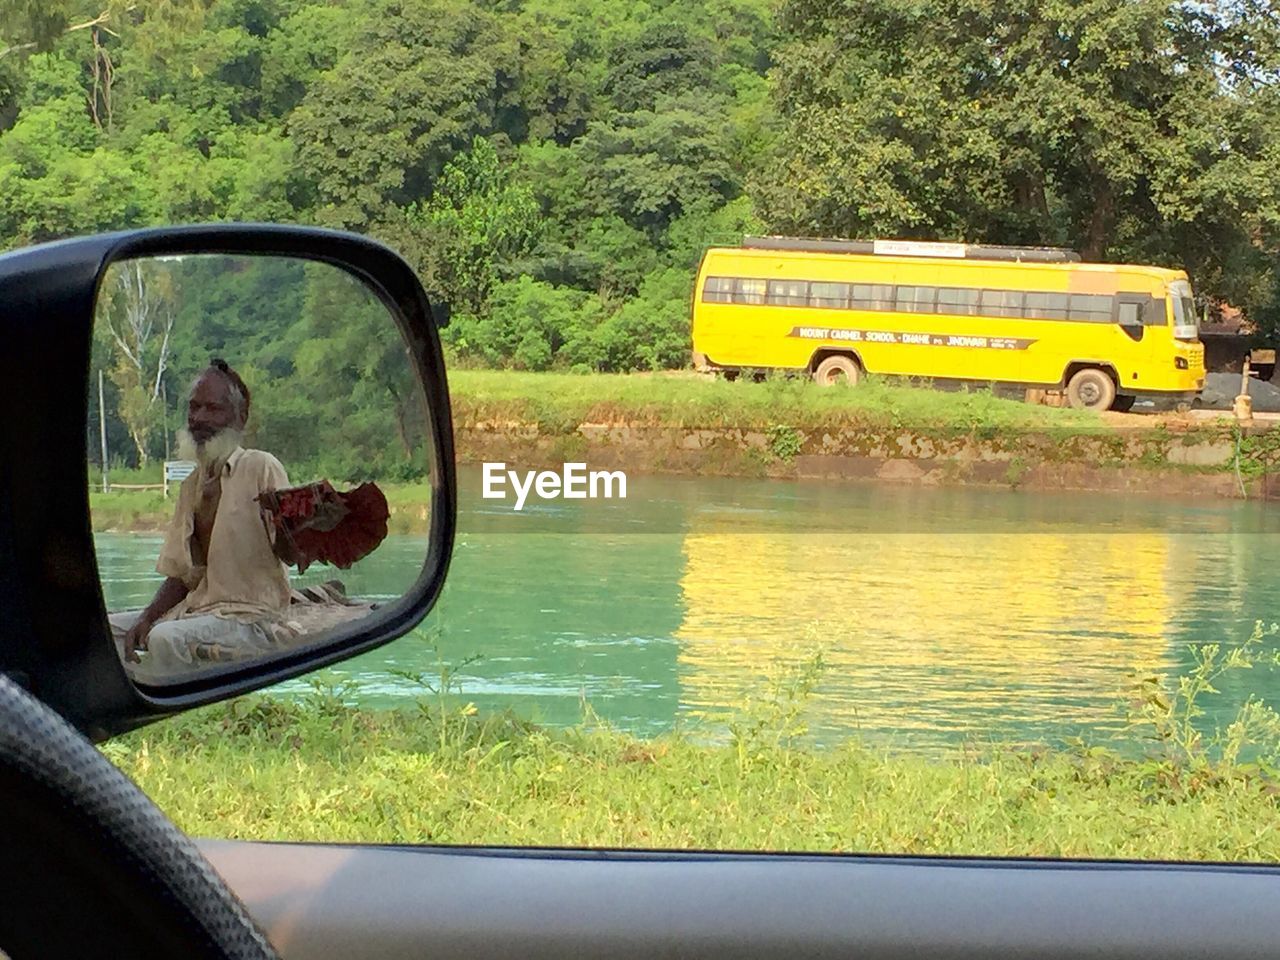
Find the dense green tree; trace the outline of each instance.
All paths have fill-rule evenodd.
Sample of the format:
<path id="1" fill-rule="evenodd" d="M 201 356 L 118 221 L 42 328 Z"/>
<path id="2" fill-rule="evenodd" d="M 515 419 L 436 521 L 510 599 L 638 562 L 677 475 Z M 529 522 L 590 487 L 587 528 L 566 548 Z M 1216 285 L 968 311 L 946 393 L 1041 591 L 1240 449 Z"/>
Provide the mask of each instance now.
<path id="1" fill-rule="evenodd" d="M 700 36 L 687 24 L 672 20 L 649 23 L 634 37 L 619 45 L 613 52 L 603 88 L 619 111 L 654 110 L 662 100 L 690 91 L 706 91 L 712 86 L 714 75 L 714 50 L 709 40 Z"/>
<path id="2" fill-rule="evenodd" d="M 302 102 L 309 88 L 325 73 L 334 68 L 348 46 L 350 37 L 355 28 L 351 12 L 337 5 L 309 4 L 300 6 L 265 37 L 263 61 L 261 65 L 261 84 L 264 110 L 276 117 L 284 117 Z"/>
<path id="3" fill-rule="evenodd" d="M 0 59 L 48 51 L 62 38 L 68 34 L 118 25 L 128 14 L 132 5 L 128 0 L 101 0 L 97 2 L 82 0 L 0 0 Z"/>
<path id="4" fill-rule="evenodd" d="M 117 409 L 135 447 L 139 463 L 144 466 L 149 459 L 153 434 L 163 424 L 161 399 L 165 373 L 171 356 L 173 331 L 180 294 L 177 281 L 166 262 L 159 260 L 132 260 L 113 265 L 104 278 L 97 306 L 95 327 L 103 332 L 108 347 L 107 372 L 117 390 Z"/>
<path id="5" fill-rule="evenodd" d="M 301 335 L 292 376 L 275 380 L 276 405 L 267 416 L 281 417 L 282 411 L 291 411 L 294 429 L 287 435 L 298 461 L 316 465 L 315 471 L 352 480 L 377 476 L 404 478 L 423 469 L 424 407 L 404 343 L 387 308 L 358 279 L 328 265 L 314 264 L 308 266 L 305 299 L 296 332 Z M 277 429 L 276 434 L 282 443 L 287 436 Z"/>
<path id="6" fill-rule="evenodd" d="M 664 238 L 663 260 L 668 265 L 684 270 L 692 277 L 705 250 L 711 245 L 730 246 L 737 245 L 745 235 L 759 235 L 763 230 L 763 225 L 756 214 L 749 198 L 744 196 L 723 205 L 711 202 L 693 206 L 671 224 Z"/>
<path id="7" fill-rule="evenodd" d="M 531 368 L 645 369 L 686 363 L 690 282 L 703 249 L 757 232 L 918 237 L 1079 246 L 1087 255 L 1184 266 L 1200 290 L 1241 307 L 1263 327 L 1280 325 L 1280 25 L 1265 0 L 1172 4 L 1155 0 L 783 0 L 649 0 L 466 2 L 459 0 L 0 0 L 0 248 L 122 226 L 226 219 L 318 223 L 361 229 L 396 246 L 455 315 L 445 337 L 468 362 Z M 320 455 L 302 426 L 318 415 L 344 424 L 344 442 L 360 453 L 342 469 L 403 457 L 414 419 L 378 363 L 387 327 L 371 322 L 340 332 L 359 313 L 303 277 L 259 267 L 245 273 L 204 267 L 199 300 L 185 300 L 164 385 L 174 398 L 214 352 L 249 371 L 266 393 L 262 426 L 303 462 Z M 108 380 L 108 429 L 115 444 L 125 435 L 120 390 Z M 340 371 L 324 391 L 297 378 L 303 362 Z"/>
<path id="8" fill-rule="evenodd" d="M 297 145 L 298 163 L 315 184 L 320 203 L 317 218 L 331 225 L 363 227 L 388 216 L 390 207 L 403 206 L 429 196 L 431 185 L 453 154 L 493 128 L 495 112 L 508 96 L 517 70 L 518 44 L 493 15 L 468 3 L 446 0 L 410 4 L 389 0 L 373 0 L 361 8 L 362 26 L 337 64 L 314 81 L 300 105 L 288 116 L 287 129 Z"/>
<path id="9" fill-rule="evenodd" d="M 787 40 L 777 53 L 774 93 L 785 124 L 771 163 L 762 169 L 757 183 L 767 221 L 778 231 L 850 236 L 899 236 L 1070 245 L 1091 259 L 1155 261 L 1188 268 L 1203 290 L 1258 310 L 1259 280 L 1277 249 L 1262 228 L 1275 219 L 1274 203 L 1259 186 L 1277 175 L 1275 84 L 1280 15 L 1266 4 L 1171 4 L 1163 0 L 997 0 L 787 0 L 780 13 Z"/>
<path id="10" fill-rule="evenodd" d="M 565 147 L 581 136 L 594 112 L 600 84 L 598 75 L 603 65 L 593 57 L 588 22 L 582 17 L 571 18 L 571 24 L 553 23 L 544 11 L 526 8 L 516 28 L 522 38 L 518 82 L 512 97 L 502 105 L 496 118 L 496 126 L 516 142 L 541 140 Z"/>
<path id="11" fill-rule="evenodd" d="M 719 104 L 691 93 L 678 98 L 661 100 L 653 109 L 641 109 L 593 123 L 575 148 L 581 152 L 591 187 L 609 208 L 619 210 L 630 225 L 647 232 L 655 240 L 685 210 L 708 200 L 729 200 L 738 192 L 739 180 L 728 159 L 726 118 Z"/>
<path id="12" fill-rule="evenodd" d="M 511 166 L 503 163 L 491 141 L 476 137 L 469 151 L 446 165 L 429 200 L 410 205 L 402 214 L 413 239 L 412 246 L 404 252 L 411 257 L 428 283 L 444 297 L 454 310 L 475 314 L 484 310 L 491 289 L 504 273 L 533 247 L 542 229 L 541 211 L 529 185 L 513 181 Z"/>
<path id="13" fill-rule="evenodd" d="M 668 268 L 648 276 L 636 296 L 605 320 L 593 334 L 596 368 L 608 370 L 656 370 L 684 365 L 688 361 L 690 349 L 690 326 L 689 305 L 693 284 L 691 271 L 681 268 Z"/>
<path id="14" fill-rule="evenodd" d="M 524 276 L 495 287 L 489 311 L 484 316 L 460 317 L 450 339 L 465 356 L 476 357 L 491 365 L 531 370 L 549 369 L 566 344 L 573 344 L 572 359 L 587 363 L 594 356 L 590 342 L 590 333 L 597 315 L 587 294 L 567 287 L 559 287 Z"/>

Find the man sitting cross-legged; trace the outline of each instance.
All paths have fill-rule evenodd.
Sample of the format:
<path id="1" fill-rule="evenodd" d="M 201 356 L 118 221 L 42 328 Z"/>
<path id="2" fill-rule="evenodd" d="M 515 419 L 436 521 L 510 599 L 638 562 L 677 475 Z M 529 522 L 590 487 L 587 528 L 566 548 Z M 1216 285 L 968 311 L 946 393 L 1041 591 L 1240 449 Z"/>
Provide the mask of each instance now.
<path id="1" fill-rule="evenodd" d="M 189 396 L 187 428 L 180 432 L 180 456 L 197 462 L 197 469 L 183 482 L 156 568 L 166 578 L 145 610 L 114 614 L 109 618 L 118 649 L 130 672 L 140 679 L 183 673 L 202 664 L 251 658 L 279 649 L 279 644 L 298 635 L 296 626 L 288 622 L 291 593 L 285 563 L 297 563 L 291 547 L 264 518 L 257 497 L 266 491 L 288 488 L 287 474 L 278 459 L 270 453 L 240 446 L 250 407 L 250 392 L 242 380 L 224 361 L 215 359 L 194 383 Z"/>

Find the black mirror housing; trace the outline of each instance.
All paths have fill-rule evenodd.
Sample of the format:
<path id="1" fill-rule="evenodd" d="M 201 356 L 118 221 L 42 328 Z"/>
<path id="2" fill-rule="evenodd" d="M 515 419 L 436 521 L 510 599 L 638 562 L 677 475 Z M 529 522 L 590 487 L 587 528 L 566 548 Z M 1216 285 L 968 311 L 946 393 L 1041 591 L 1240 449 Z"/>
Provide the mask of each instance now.
<path id="1" fill-rule="evenodd" d="M 391 249 L 356 234 L 294 226 L 222 224 L 127 231 L 44 244 L 0 256 L 0 319 L 5 331 L 5 349 L 0 352 L 0 393 L 9 409 L 0 428 L 5 455 L 0 460 L 0 594 L 4 628 L 0 635 L 0 670 L 43 700 L 91 738 L 99 740 L 172 713 L 258 689 L 372 649 L 413 629 L 433 606 L 443 586 L 456 528 L 456 491 L 452 427 L 444 363 L 433 308 L 412 269 Z M 140 689 L 129 680 L 113 646 L 96 565 L 89 509 L 85 435 L 94 310 L 100 281 L 110 264 L 129 258 L 209 254 L 282 256 L 326 263 L 358 278 L 387 308 L 399 326 L 413 369 L 426 398 L 433 488 L 427 561 L 412 588 L 375 618 L 352 625 L 320 646 L 172 687 Z"/>

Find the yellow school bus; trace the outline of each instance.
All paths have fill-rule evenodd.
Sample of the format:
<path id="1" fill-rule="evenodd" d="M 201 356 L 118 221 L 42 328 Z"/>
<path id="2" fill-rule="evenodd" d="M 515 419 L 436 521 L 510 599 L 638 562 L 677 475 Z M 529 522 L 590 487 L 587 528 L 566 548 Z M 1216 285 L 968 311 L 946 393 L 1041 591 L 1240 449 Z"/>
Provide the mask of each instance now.
<path id="1" fill-rule="evenodd" d="M 1079 255 L 1064 250 L 895 241 L 832 241 L 765 237 L 747 239 L 741 247 L 712 247 L 703 255 L 694 292 L 692 326 L 695 368 L 732 374 L 780 369 L 806 373 L 822 384 L 855 383 L 863 373 L 1065 390 L 1072 407 L 1128 410 L 1139 396 L 1189 403 L 1204 388 L 1204 357 L 1190 284 L 1185 272 L 1148 266 L 1080 262 Z"/>

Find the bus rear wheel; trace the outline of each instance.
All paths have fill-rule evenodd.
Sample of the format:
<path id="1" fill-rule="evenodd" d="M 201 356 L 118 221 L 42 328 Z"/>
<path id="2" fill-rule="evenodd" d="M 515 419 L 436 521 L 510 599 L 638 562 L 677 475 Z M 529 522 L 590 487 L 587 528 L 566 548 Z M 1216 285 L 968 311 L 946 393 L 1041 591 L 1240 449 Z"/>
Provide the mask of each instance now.
<path id="1" fill-rule="evenodd" d="M 1087 368 L 1077 371 L 1070 379 L 1067 386 L 1067 396 L 1070 406 L 1077 409 L 1104 410 L 1110 409 L 1116 398 L 1116 385 L 1109 375 L 1103 371 L 1095 368 Z"/>
<path id="2" fill-rule="evenodd" d="M 858 383 L 860 376 L 860 370 L 857 364 L 852 358 L 842 355 L 827 356 L 820 362 L 813 372 L 813 379 L 818 385 L 826 387 L 835 386 L 842 383 L 852 387 Z"/>

